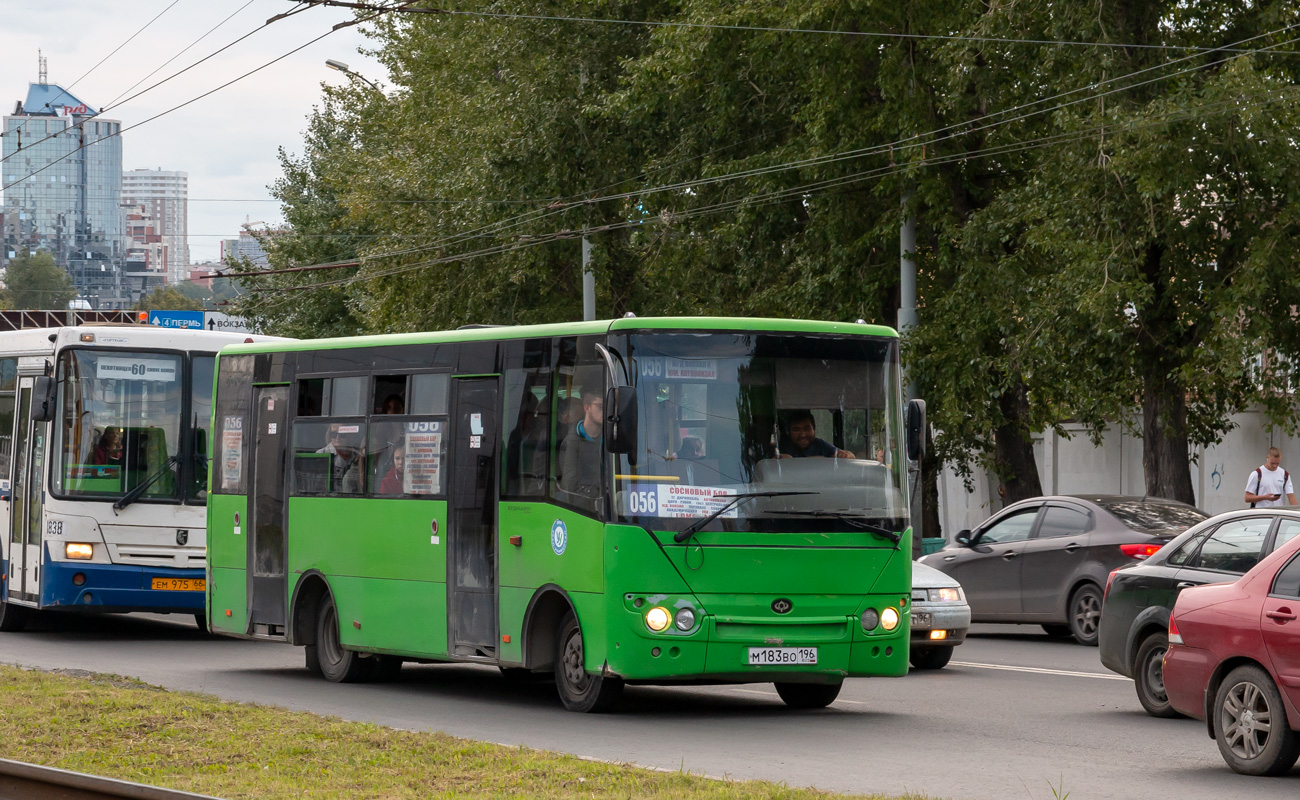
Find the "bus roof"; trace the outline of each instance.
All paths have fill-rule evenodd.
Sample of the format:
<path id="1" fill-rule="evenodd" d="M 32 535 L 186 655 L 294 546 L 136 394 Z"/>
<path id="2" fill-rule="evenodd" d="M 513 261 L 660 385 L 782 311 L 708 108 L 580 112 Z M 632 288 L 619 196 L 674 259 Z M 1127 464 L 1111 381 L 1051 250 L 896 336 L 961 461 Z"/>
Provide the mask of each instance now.
<path id="1" fill-rule="evenodd" d="M 217 350 L 226 345 L 252 341 L 286 341 L 282 338 L 250 335 L 241 333 L 215 332 L 170 328 L 147 325 L 92 325 L 29 329 L 0 332 L 0 355 L 52 353 L 56 348 L 75 345 L 84 346 L 93 343 L 82 341 L 82 335 L 92 335 L 94 344 L 99 346 Z"/>
<path id="2" fill-rule="evenodd" d="M 741 331 L 853 335 L 862 335 L 897 338 L 897 333 L 889 327 L 859 323 L 791 319 L 724 317 L 625 317 L 620 319 L 516 326 L 476 326 L 447 331 L 389 334 L 308 340 L 290 339 L 233 345 L 222 350 L 228 354 L 324 350 L 409 344 L 469 342 L 655 330 Z"/>

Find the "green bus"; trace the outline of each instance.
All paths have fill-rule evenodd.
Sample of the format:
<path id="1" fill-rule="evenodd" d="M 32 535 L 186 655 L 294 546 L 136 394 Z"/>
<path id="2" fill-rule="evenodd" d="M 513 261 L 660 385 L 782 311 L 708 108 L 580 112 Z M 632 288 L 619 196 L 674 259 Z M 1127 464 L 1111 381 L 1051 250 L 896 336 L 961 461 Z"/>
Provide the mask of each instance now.
<path id="1" fill-rule="evenodd" d="M 833 703 L 846 676 L 904 676 L 908 667 L 911 537 L 905 465 L 919 454 L 924 404 L 901 402 L 898 337 L 892 329 L 856 323 L 730 318 L 628 318 L 607 321 L 527 326 L 477 326 L 456 331 L 228 345 L 217 359 L 208 524 L 207 603 L 212 632 L 305 646 L 307 668 L 334 682 L 390 678 L 405 661 L 489 663 L 509 676 L 552 673 L 564 707 L 581 712 L 609 709 L 626 684 L 772 682 L 788 706 L 810 708 Z"/>

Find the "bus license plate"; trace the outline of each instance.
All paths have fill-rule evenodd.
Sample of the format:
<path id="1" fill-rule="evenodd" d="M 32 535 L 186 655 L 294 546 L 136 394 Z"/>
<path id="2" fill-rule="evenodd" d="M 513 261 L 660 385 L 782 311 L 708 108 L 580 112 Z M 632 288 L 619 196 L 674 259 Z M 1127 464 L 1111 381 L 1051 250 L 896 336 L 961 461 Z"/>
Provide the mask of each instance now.
<path id="1" fill-rule="evenodd" d="M 929 629 L 932 625 L 932 618 L 930 612 L 911 612 L 911 627 L 919 629 Z"/>
<path id="2" fill-rule="evenodd" d="M 152 578 L 152 590 L 173 591 L 204 591 L 206 587 L 205 579 L 173 578 Z"/>
<path id="3" fill-rule="evenodd" d="M 748 665 L 815 665 L 817 661 L 817 647 L 796 648 L 770 647 L 751 647 L 748 651 Z"/>

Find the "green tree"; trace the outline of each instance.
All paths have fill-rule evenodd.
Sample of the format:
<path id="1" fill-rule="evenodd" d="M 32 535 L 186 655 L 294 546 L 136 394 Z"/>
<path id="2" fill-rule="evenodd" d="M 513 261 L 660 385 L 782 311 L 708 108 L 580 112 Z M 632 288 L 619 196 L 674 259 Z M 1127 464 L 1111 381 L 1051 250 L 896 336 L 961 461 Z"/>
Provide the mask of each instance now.
<path id="1" fill-rule="evenodd" d="M 187 310 L 196 311 L 203 310 L 203 304 L 187 295 L 175 286 L 165 285 L 155 289 L 143 297 L 135 306 L 135 310 Z"/>
<path id="2" fill-rule="evenodd" d="M 64 309 L 77 293 L 67 272 L 58 266 L 50 252 L 39 251 L 34 254 L 26 252 L 9 261 L 5 271 L 5 286 L 14 309 Z"/>

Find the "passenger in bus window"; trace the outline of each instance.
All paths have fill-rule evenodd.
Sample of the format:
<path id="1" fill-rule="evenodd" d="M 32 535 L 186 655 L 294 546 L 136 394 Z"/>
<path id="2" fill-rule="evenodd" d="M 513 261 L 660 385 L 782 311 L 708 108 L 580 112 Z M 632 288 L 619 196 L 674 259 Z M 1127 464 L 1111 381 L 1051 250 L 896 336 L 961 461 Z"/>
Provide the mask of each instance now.
<path id="1" fill-rule="evenodd" d="M 384 400 L 380 409 L 380 414 L 405 414 L 403 398 L 396 394 L 390 394 Z"/>
<path id="2" fill-rule="evenodd" d="M 599 394 L 591 393 L 582 398 L 583 416 L 568 432 L 560 447 L 560 463 L 561 467 L 560 486 L 564 490 L 588 497 L 598 497 L 600 486 L 601 445 L 603 430 L 604 408 L 603 399 Z"/>
<path id="3" fill-rule="evenodd" d="M 384 495 L 399 495 L 404 493 L 404 480 L 405 448 L 403 444 L 398 444 L 393 450 L 391 455 L 392 465 L 382 479 L 379 492 Z"/>
<path id="4" fill-rule="evenodd" d="M 680 449 L 679 448 L 676 458 L 687 460 L 698 460 L 704 458 L 704 447 L 701 439 L 693 436 L 682 437 Z"/>
<path id="5" fill-rule="evenodd" d="M 122 432 L 120 428 L 108 427 L 104 432 L 93 450 L 93 463 L 98 465 L 117 464 L 121 463 L 123 455 Z"/>
<path id="6" fill-rule="evenodd" d="M 814 418 L 811 412 L 806 410 L 798 410 L 787 415 L 787 430 L 790 446 L 782 451 L 781 458 L 823 457 L 840 458 L 855 458 L 853 453 L 839 448 L 817 437 Z"/>
<path id="7" fill-rule="evenodd" d="M 339 433 L 333 443 L 334 449 L 332 490 L 337 493 L 350 494 L 356 494 L 360 492 L 361 483 L 360 476 L 360 449 L 352 434 Z"/>

